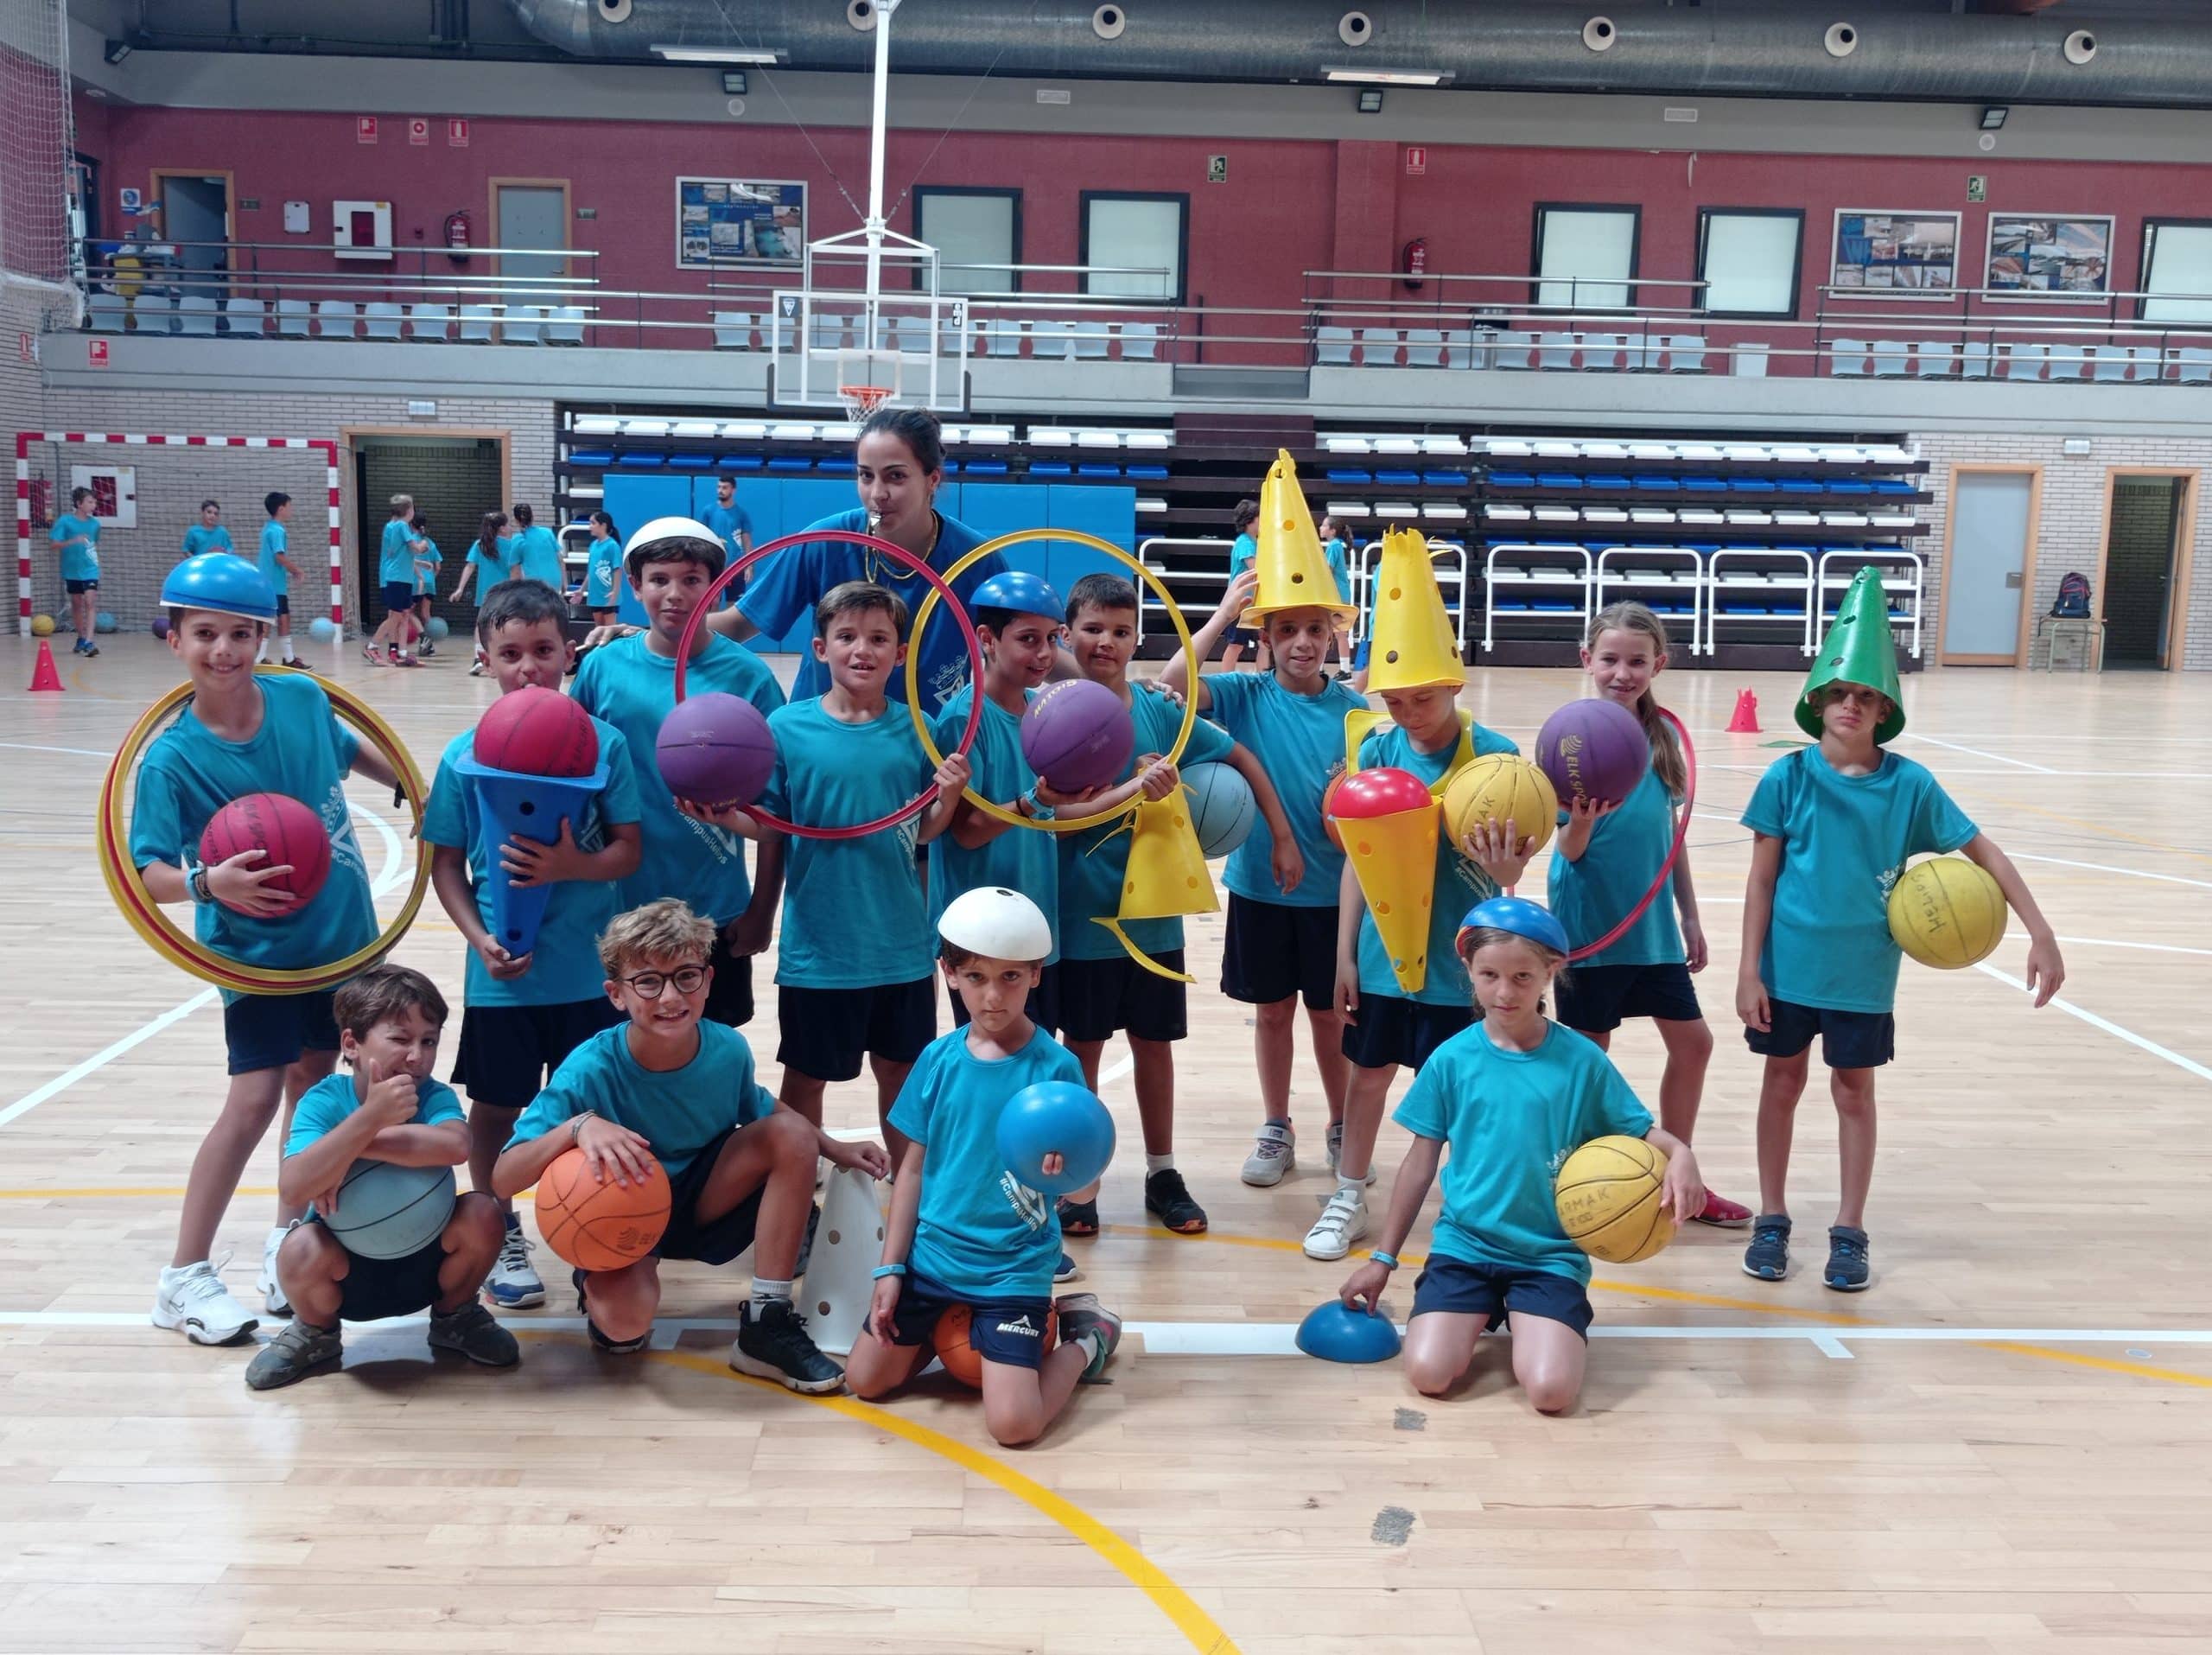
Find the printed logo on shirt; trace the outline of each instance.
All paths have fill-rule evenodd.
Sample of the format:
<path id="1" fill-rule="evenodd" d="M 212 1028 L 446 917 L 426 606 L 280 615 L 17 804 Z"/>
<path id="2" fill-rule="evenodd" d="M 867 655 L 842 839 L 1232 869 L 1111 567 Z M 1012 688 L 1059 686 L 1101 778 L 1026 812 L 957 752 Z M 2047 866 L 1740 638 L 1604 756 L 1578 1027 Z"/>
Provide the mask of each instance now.
<path id="1" fill-rule="evenodd" d="M 1041 1337 L 1040 1330 L 1033 1324 L 1028 1313 L 1025 1313 L 1014 1321 L 1001 1321 L 995 1330 L 1000 1334 L 1034 1339 Z"/>
<path id="2" fill-rule="evenodd" d="M 932 710 L 941 712 L 945 703 L 964 686 L 968 675 L 968 663 L 964 656 L 959 659 L 942 665 L 928 681 L 928 689 L 936 703 Z"/>
<path id="3" fill-rule="evenodd" d="M 1905 869 L 1905 864 L 1901 863 L 1877 874 L 1877 883 L 1885 905 L 1896 883 Z"/>
<path id="4" fill-rule="evenodd" d="M 1017 1216 L 1032 1231 L 1040 1231 L 1052 1218 L 1050 1206 L 1045 1194 L 1023 1186 L 1010 1172 L 1001 1174 L 1000 1186 Z"/>
<path id="5" fill-rule="evenodd" d="M 321 812 L 331 843 L 333 863 L 359 874 L 365 881 L 367 877 L 365 856 L 358 843 L 341 784 L 332 785 Z"/>

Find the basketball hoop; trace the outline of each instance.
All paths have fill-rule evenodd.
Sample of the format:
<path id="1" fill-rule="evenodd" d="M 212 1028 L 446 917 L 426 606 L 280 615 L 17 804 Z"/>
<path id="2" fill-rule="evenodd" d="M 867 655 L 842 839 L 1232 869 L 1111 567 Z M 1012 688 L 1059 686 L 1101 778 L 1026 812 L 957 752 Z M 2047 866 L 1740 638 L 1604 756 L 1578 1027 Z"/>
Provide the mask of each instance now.
<path id="1" fill-rule="evenodd" d="M 893 387 L 874 385 L 839 385 L 837 391 L 853 423 L 861 423 L 893 393 Z"/>

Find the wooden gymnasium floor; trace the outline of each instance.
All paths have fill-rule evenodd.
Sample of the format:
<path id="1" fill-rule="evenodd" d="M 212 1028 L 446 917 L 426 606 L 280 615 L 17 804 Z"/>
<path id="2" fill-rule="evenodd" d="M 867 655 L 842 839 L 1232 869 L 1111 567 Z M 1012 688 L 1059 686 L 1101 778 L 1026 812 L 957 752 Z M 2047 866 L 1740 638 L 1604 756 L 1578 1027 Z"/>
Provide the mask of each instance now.
<path id="1" fill-rule="evenodd" d="M 0 1121 L 0 1645 L 10 1650 L 731 1651 L 1566 1651 L 2170 1650 L 2212 1643 L 2212 1319 L 2206 1308 L 2212 1049 L 2212 703 L 2204 678 L 1948 671 L 1910 680 L 1908 754 L 1926 762 L 2023 865 L 2066 944 L 2066 1003 L 2035 1015 L 2012 985 L 2024 944 L 1956 976 L 1906 966 L 1872 1213 L 1875 1289 L 1841 1300 L 1812 1275 L 1834 1187 L 1833 1116 L 1809 1096 L 1798 1139 L 1799 1273 L 1771 1289 L 1739 1273 L 1740 1235 L 1697 1229 L 1646 1266 L 1599 1270 L 1599 1330 L 1582 1406 L 1562 1420 L 1534 1416 L 1490 1353 L 1465 1393 L 1441 1404 L 1415 1397 L 1394 1366 L 1342 1369 L 1286 1354 L 1287 1327 L 1344 1274 L 1297 1248 L 1326 1189 L 1315 1086 L 1296 1088 L 1309 1163 L 1274 1192 L 1236 1181 L 1255 1117 L 1245 1015 L 1214 992 L 1220 921 L 1192 924 L 1193 1036 L 1182 1048 L 1181 1162 L 1215 1228 L 1194 1241 L 1147 1227 L 1128 1154 L 1107 1184 L 1108 1234 L 1078 1248 L 1088 1281 L 1134 1325 L 1109 1387 L 1087 1391 L 1039 1448 L 997 1451 L 971 1399 L 932 1378 L 885 1408 L 798 1398 L 734 1377 L 722 1360 L 743 1273 L 675 1270 L 668 1315 L 710 1321 L 639 1361 L 595 1360 L 556 1293 L 512 1376 L 431 1365 L 415 1328 L 355 1332 L 346 1372 L 264 1397 L 241 1385 L 242 1353 L 196 1349 L 145 1322 L 185 1168 L 221 1090 L 219 1021 L 206 994 L 128 933 L 101 888 L 89 824 L 103 758 L 175 671 L 150 640 L 118 636 L 95 665 L 64 661 L 65 696 L 10 696 L 0 773 L 0 979 L 10 1003 Z M 1789 729 L 1790 678 L 1759 680 L 1766 735 L 1723 735 L 1741 679 L 1677 672 L 1663 681 L 1704 759 L 1694 844 L 1714 949 L 1704 990 L 1719 1041 L 1698 1142 L 1714 1184 L 1750 1201 L 1754 1069 L 1729 1010 L 1746 839 L 1734 817 Z M 372 673 L 348 649 L 333 669 L 387 713 L 424 761 L 491 697 L 456 652 L 417 674 Z M 1522 738 L 1578 685 L 1566 672 L 1476 673 L 1467 701 L 1484 721 Z M 231 1283 L 245 1295 L 269 1213 L 273 1145 L 226 1225 Z M 433 904 L 398 952 L 459 994 L 461 948 Z M 1618 1056 L 1647 1098 L 1659 1073 L 1656 1041 L 1631 1034 Z M 1106 1088 L 1133 1150 L 1135 1117 L 1124 1062 Z M 832 1096 L 833 1125 L 873 1118 L 853 1089 Z M 372 867 L 406 854 L 397 839 L 363 830 Z M 29 654 L 3 650 L 10 684 L 29 682 Z"/>

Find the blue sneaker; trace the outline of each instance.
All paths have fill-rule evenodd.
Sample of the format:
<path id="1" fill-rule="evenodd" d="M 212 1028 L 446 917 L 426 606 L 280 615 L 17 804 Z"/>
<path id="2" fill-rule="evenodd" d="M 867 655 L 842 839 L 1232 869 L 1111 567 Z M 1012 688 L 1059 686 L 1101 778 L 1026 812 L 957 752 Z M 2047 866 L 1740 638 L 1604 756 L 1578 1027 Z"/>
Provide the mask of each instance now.
<path id="1" fill-rule="evenodd" d="M 1829 1229 L 1830 1251 L 1823 1276 L 1824 1283 L 1829 1289 L 1843 1292 L 1863 1291 L 1869 1286 L 1871 1275 L 1868 1254 L 1868 1238 L 1863 1229 L 1836 1225 Z"/>
<path id="2" fill-rule="evenodd" d="M 486 1284 L 494 1305 L 503 1309 L 526 1308 L 543 1304 L 546 1295 L 545 1286 L 531 1263 L 531 1245 L 521 1228 L 519 1216 L 511 1211 L 505 1216 L 505 1231 L 499 1253 Z"/>
<path id="3" fill-rule="evenodd" d="M 1056 1285 L 1062 1285 L 1081 1279 L 1081 1271 L 1071 1255 L 1063 1250 L 1055 1268 L 1053 1279 Z"/>
<path id="4" fill-rule="evenodd" d="M 1754 1219 L 1752 1238 L 1745 1251 L 1742 1267 L 1745 1274 L 1764 1280 L 1781 1282 L 1787 1276 L 1789 1241 L 1792 1221 L 1783 1214 L 1760 1214 Z"/>

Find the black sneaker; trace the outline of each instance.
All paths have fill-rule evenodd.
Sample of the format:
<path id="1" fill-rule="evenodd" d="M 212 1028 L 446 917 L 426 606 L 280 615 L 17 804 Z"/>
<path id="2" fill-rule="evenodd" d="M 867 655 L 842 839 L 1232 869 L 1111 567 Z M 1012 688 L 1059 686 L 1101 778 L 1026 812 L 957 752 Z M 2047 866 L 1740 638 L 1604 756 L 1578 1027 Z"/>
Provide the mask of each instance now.
<path id="1" fill-rule="evenodd" d="M 1122 1318 L 1102 1307 L 1095 1295 L 1086 1293 L 1065 1296 L 1056 1302 L 1058 1335 L 1062 1343 L 1072 1343 L 1096 1330 L 1104 1336 L 1100 1348 L 1089 1363 L 1078 1383 L 1088 1384 L 1103 1383 L 1103 1370 L 1117 1347 L 1122 1332 Z"/>
<path id="2" fill-rule="evenodd" d="M 1081 1279 L 1081 1271 L 1071 1255 L 1063 1250 L 1054 1270 L 1053 1279 L 1055 1285 L 1064 1285 Z"/>
<path id="3" fill-rule="evenodd" d="M 1100 1233 L 1100 1220 L 1096 1200 L 1077 1200 L 1063 1198 L 1057 1203 L 1056 1214 L 1061 1237 L 1094 1238 Z"/>
<path id="4" fill-rule="evenodd" d="M 840 1389 L 845 1381 L 842 1369 L 817 1347 L 806 1331 L 805 1319 L 788 1300 L 747 1302 L 741 1310 L 741 1326 L 728 1359 L 730 1366 L 740 1372 L 774 1380 L 801 1394 L 819 1394 Z"/>
<path id="5" fill-rule="evenodd" d="M 519 1361 L 519 1346 L 513 1334 L 501 1326 L 480 1301 L 473 1298 L 458 1309 L 448 1314 L 431 1313 L 427 1338 L 432 1348 L 452 1351 L 480 1365 L 500 1368 L 515 1366 Z"/>
<path id="6" fill-rule="evenodd" d="M 252 1390 L 264 1391 L 286 1386 L 342 1359 L 341 1331 L 336 1327 L 321 1327 L 295 1318 L 257 1353 L 245 1371 L 245 1381 Z"/>
<path id="7" fill-rule="evenodd" d="M 1148 1174 L 1145 1181 L 1144 1206 L 1167 1229 L 1177 1233 L 1197 1234 L 1207 1230 L 1207 1216 L 1191 1196 L 1179 1170 L 1171 1167 Z"/>
<path id="8" fill-rule="evenodd" d="M 1863 1229 L 1836 1225 L 1829 1229 L 1830 1251 L 1823 1277 L 1826 1287 L 1841 1292 L 1864 1291 L 1870 1284 L 1868 1238 Z"/>
<path id="9" fill-rule="evenodd" d="M 1784 1214 L 1762 1214 L 1754 1219 L 1752 1238 L 1745 1251 L 1742 1266 L 1745 1274 L 1763 1280 L 1781 1281 L 1786 1276 L 1791 1220 Z"/>
<path id="10" fill-rule="evenodd" d="M 619 1340 L 610 1338 L 591 1320 L 584 1291 L 585 1271 L 578 1269 L 572 1271 L 572 1281 L 577 1291 L 579 1314 L 584 1317 L 588 1338 L 594 1348 L 604 1353 L 620 1355 L 634 1353 L 645 1348 L 651 1334 L 629 1340 Z"/>

